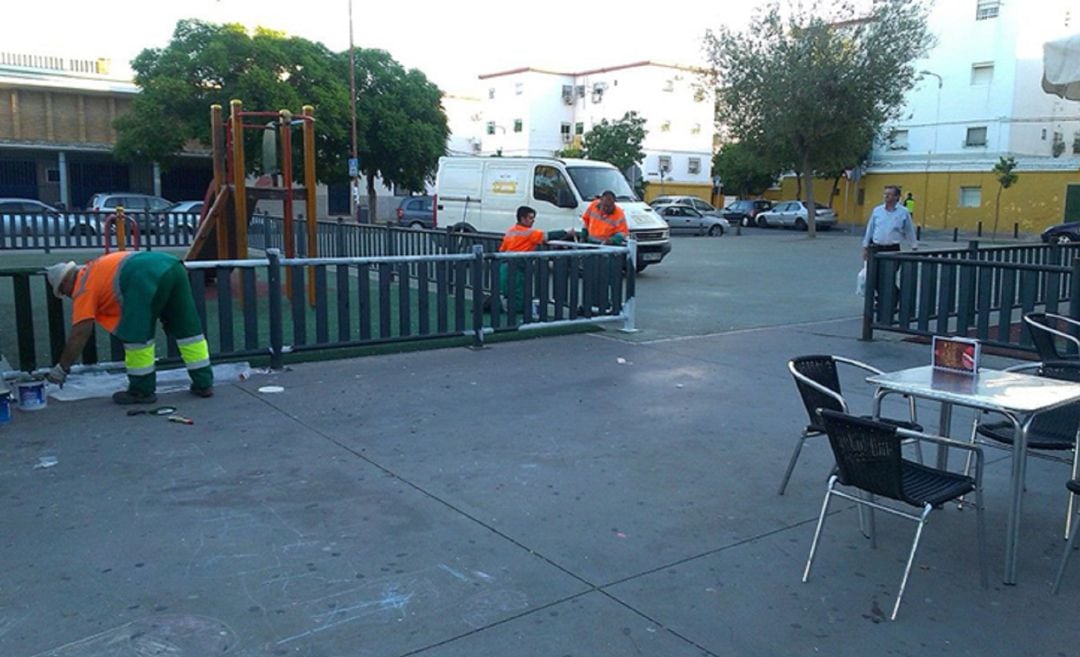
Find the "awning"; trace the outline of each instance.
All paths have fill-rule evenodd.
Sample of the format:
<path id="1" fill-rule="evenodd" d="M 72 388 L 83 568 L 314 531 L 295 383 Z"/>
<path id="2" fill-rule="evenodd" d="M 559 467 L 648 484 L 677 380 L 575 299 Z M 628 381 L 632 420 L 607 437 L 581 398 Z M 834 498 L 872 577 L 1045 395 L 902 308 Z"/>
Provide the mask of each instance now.
<path id="1" fill-rule="evenodd" d="M 1044 74 L 1042 82 L 1042 87 L 1046 93 L 1055 95 L 1070 100 L 1080 100 L 1080 34 L 1048 42 L 1044 46 Z"/>

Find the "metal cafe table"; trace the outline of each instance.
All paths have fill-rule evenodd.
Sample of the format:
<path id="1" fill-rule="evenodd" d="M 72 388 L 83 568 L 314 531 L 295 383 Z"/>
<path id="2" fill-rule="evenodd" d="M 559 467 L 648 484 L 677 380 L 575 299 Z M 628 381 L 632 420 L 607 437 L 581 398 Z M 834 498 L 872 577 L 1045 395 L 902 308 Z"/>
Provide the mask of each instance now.
<path id="1" fill-rule="evenodd" d="M 1027 430 L 1035 414 L 1080 400 L 1080 383 L 1076 383 L 1012 372 L 982 369 L 974 376 L 936 370 L 930 365 L 867 377 L 867 382 L 877 386 L 874 402 L 874 416 L 879 418 L 882 399 L 891 394 L 900 394 L 940 402 L 941 406 L 939 432 L 947 437 L 951 423 L 951 410 L 954 405 L 1000 414 L 1012 423 L 1014 430 L 1010 503 L 1006 540 L 1004 583 L 1015 584 L 1017 555 L 1020 535 L 1020 524 L 1027 455 Z M 939 467 L 944 467 L 944 452 L 939 452 Z"/>

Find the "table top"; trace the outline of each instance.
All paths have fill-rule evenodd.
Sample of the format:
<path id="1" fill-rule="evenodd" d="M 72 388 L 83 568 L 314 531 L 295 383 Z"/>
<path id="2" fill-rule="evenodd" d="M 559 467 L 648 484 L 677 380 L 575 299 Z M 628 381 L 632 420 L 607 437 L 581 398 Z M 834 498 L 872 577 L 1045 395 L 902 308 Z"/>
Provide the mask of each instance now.
<path id="1" fill-rule="evenodd" d="M 981 369 L 974 376 L 938 370 L 929 365 L 867 377 L 867 382 L 895 392 L 982 409 L 1027 414 L 1047 410 L 1080 400 L 1080 383 L 1076 383 L 1015 372 Z"/>

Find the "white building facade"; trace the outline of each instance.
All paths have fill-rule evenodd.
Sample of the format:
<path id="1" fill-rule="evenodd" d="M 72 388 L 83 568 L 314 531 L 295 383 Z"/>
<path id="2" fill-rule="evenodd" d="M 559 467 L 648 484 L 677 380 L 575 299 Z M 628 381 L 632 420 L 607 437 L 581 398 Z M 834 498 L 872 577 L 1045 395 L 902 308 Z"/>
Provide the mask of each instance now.
<path id="1" fill-rule="evenodd" d="M 1036 230 L 1072 214 L 1080 219 L 1080 184 L 1080 177 L 1073 174 L 1080 168 L 1080 104 L 1043 93 L 1043 43 L 1080 31 L 1080 0 L 1044 0 L 1023 3 L 998 0 L 938 0 L 931 11 L 929 27 L 938 42 L 925 59 L 915 63 L 921 79 L 907 97 L 903 118 L 889 129 L 889 139 L 877 145 L 871 157 L 868 172 L 878 183 L 903 185 L 905 193 L 913 192 L 922 213 L 919 223 L 933 227 L 970 227 L 992 211 L 998 185 L 990 172 L 1001 156 L 1017 159 L 1020 181 L 1002 194 L 1002 217 L 1026 230 Z M 876 188 L 866 207 L 878 202 Z"/>
<path id="2" fill-rule="evenodd" d="M 666 193 L 689 193 L 708 199 L 713 188 L 710 174 L 714 128 L 714 96 L 712 90 L 702 83 L 699 71 L 690 68 L 644 61 L 620 66 L 573 73 L 564 73 L 527 68 L 481 75 L 482 132 L 479 154 L 511 156 L 552 156 L 568 146 L 581 145 L 582 136 L 603 120 L 614 121 L 622 119 L 627 112 L 635 112 L 646 121 L 646 135 L 643 145 L 645 157 L 638 172 L 648 184 L 647 198 Z"/>

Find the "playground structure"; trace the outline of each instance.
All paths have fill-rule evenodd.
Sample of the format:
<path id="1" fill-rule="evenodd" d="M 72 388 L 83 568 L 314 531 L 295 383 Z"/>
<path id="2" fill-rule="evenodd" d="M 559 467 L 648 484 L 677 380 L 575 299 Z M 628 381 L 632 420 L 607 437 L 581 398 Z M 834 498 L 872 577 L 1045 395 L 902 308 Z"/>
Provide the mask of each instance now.
<path id="1" fill-rule="evenodd" d="M 284 254 L 287 259 L 296 257 L 296 241 L 294 233 L 294 200 L 301 196 L 306 202 L 307 232 L 307 257 L 317 257 L 315 173 L 314 108 L 308 104 L 304 106 L 298 116 L 285 109 L 277 111 L 244 111 L 240 100 L 231 100 L 228 120 L 223 120 L 222 105 L 211 105 L 211 136 L 213 179 L 204 198 L 204 213 L 186 256 L 186 261 L 243 260 L 248 258 L 248 229 L 256 203 L 263 199 L 279 199 L 283 201 L 284 238 Z M 276 123 L 280 142 L 282 185 L 278 187 L 247 187 L 244 130 L 268 130 L 266 125 L 243 123 L 246 118 L 272 118 Z M 293 189 L 292 128 L 297 125 L 302 125 L 304 177 L 303 189 Z"/>

